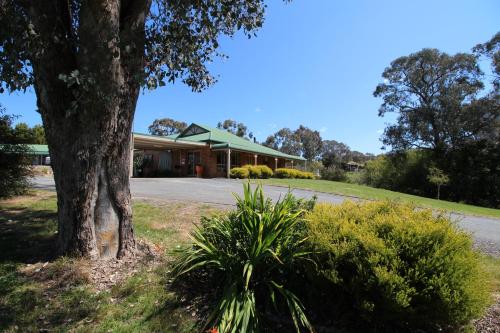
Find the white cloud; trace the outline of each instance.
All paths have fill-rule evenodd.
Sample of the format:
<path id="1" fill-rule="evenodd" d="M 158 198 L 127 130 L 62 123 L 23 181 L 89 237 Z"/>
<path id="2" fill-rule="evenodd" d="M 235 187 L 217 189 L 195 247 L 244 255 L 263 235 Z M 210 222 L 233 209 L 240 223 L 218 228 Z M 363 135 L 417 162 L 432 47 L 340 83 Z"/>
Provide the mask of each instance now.
<path id="1" fill-rule="evenodd" d="M 327 131 L 329 129 L 327 127 L 323 126 L 322 128 L 321 126 L 320 132 L 323 133 Z"/>
<path id="2" fill-rule="evenodd" d="M 375 132 L 378 134 L 382 134 L 384 131 L 381 129 L 380 129 Z"/>
<path id="3" fill-rule="evenodd" d="M 255 110 L 255 112 L 259 113 L 263 111 L 261 107 L 256 107 Z"/>

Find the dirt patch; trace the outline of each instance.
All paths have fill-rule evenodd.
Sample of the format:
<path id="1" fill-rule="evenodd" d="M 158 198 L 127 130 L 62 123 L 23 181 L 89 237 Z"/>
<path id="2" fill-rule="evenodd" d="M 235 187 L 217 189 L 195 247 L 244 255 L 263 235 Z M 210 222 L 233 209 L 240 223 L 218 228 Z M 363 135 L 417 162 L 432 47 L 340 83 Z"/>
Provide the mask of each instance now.
<path id="1" fill-rule="evenodd" d="M 475 321 L 474 324 L 477 333 L 500 333 L 500 293 L 496 293 L 494 296 L 495 300 L 494 304 L 488 308 L 485 315 L 480 319 Z"/>
<path id="2" fill-rule="evenodd" d="M 45 292 L 49 297 L 51 293 L 56 293 L 62 288 L 84 284 L 89 284 L 98 292 L 107 290 L 136 273 L 141 269 L 145 267 L 149 269 L 156 267 L 162 260 L 162 252 L 159 248 L 142 240 L 137 240 L 137 248 L 134 253 L 124 258 L 118 259 L 92 261 L 87 259 L 61 258 L 52 262 L 40 262 L 33 264 L 28 264 L 20 268 L 19 272 L 30 279 L 43 284 Z"/>
<path id="3" fill-rule="evenodd" d="M 108 290 L 116 284 L 126 279 L 136 273 L 142 268 L 147 267 L 151 269 L 157 266 L 162 260 L 162 252 L 158 247 L 143 240 L 137 240 L 137 248 L 133 254 L 121 259 L 114 259 L 98 262 L 95 261 L 90 264 L 89 271 L 89 277 L 90 281 L 97 291 L 101 291 Z"/>

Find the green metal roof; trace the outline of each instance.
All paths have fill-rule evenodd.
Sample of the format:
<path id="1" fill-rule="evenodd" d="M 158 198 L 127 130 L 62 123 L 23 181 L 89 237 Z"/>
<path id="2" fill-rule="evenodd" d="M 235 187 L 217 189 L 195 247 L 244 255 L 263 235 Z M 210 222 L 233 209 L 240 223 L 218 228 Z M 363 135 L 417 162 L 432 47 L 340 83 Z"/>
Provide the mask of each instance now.
<path id="1" fill-rule="evenodd" d="M 48 145 L 36 144 L 25 144 L 25 146 L 27 146 L 29 150 L 27 153 L 29 154 L 36 155 L 49 155 L 49 152 Z M 7 144 L 6 144 L 7 146 L 9 145 Z"/>
<path id="2" fill-rule="evenodd" d="M 174 138 L 177 140 L 199 142 L 206 142 L 211 144 L 213 149 L 226 149 L 228 148 L 236 150 L 271 156 L 295 160 L 305 160 L 303 157 L 286 154 L 268 147 L 258 144 L 246 139 L 237 136 L 227 131 L 203 125 L 193 123 L 185 130 L 182 133 L 169 136 L 170 138 Z"/>
<path id="3" fill-rule="evenodd" d="M 40 155 L 49 155 L 49 152 L 48 145 L 36 144 L 29 144 L 27 145 L 29 149 L 31 154 Z"/>

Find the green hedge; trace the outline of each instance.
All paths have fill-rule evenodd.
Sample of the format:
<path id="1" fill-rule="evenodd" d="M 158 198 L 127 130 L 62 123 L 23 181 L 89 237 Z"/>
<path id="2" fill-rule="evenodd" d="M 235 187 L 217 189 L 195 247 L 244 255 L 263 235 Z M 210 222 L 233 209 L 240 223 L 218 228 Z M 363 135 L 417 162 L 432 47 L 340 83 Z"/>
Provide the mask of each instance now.
<path id="1" fill-rule="evenodd" d="M 241 179 L 248 178 L 249 176 L 249 170 L 245 168 L 237 167 L 236 168 L 232 168 L 230 171 L 230 177 L 233 178 L 237 178 Z"/>
<path id="2" fill-rule="evenodd" d="M 283 168 L 279 168 L 275 170 L 274 175 L 277 178 L 289 178 L 310 179 L 315 179 L 314 173 L 302 171 L 295 169 Z"/>
<path id="3" fill-rule="evenodd" d="M 243 165 L 245 166 L 232 168 L 230 174 L 232 178 L 269 178 L 273 176 L 273 170 L 266 165 Z"/>
<path id="4" fill-rule="evenodd" d="M 389 202 L 356 203 L 346 202 L 340 205 L 318 204 L 306 217 L 306 231 L 309 249 L 315 255 L 311 258 L 315 263 L 312 273 L 311 293 L 322 299 L 321 304 L 311 304 L 327 318 L 337 316 L 339 312 L 348 313 L 350 318 L 363 324 L 366 331 L 387 332 L 414 332 L 422 330 L 426 332 L 457 332 L 481 314 L 488 302 L 487 284 L 480 269 L 477 253 L 473 251 L 471 237 L 456 228 L 450 220 L 429 210 L 415 210 L 412 206 Z"/>

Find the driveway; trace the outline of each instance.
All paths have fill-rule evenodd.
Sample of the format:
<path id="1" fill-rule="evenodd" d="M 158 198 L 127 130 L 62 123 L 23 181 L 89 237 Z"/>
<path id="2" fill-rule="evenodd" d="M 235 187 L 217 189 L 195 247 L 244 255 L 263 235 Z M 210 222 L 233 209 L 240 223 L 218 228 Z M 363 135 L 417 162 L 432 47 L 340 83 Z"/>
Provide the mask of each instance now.
<path id="1" fill-rule="evenodd" d="M 198 202 L 216 205 L 232 206 L 236 203 L 233 194 L 242 195 L 242 181 L 225 179 L 165 178 L 131 178 L 131 191 L 133 199 L 150 199 L 188 201 Z M 450 213 L 450 217 L 463 229 L 473 234 L 477 246 L 488 253 L 500 256 L 500 219 Z M 357 200 L 357 199 L 338 195 L 316 192 L 308 190 L 293 189 L 291 193 L 300 198 L 310 198 L 314 195 L 318 196 L 318 201 L 338 204 L 345 200 Z M 275 200 L 285 195 L 289 189 L 283 187 L 264 185 L 264 192 L 267 196 Z M 53 179 L 49 177 L 38 177 L 33 180 L 33 187 L 38 189 L 55 190 Z"/>

